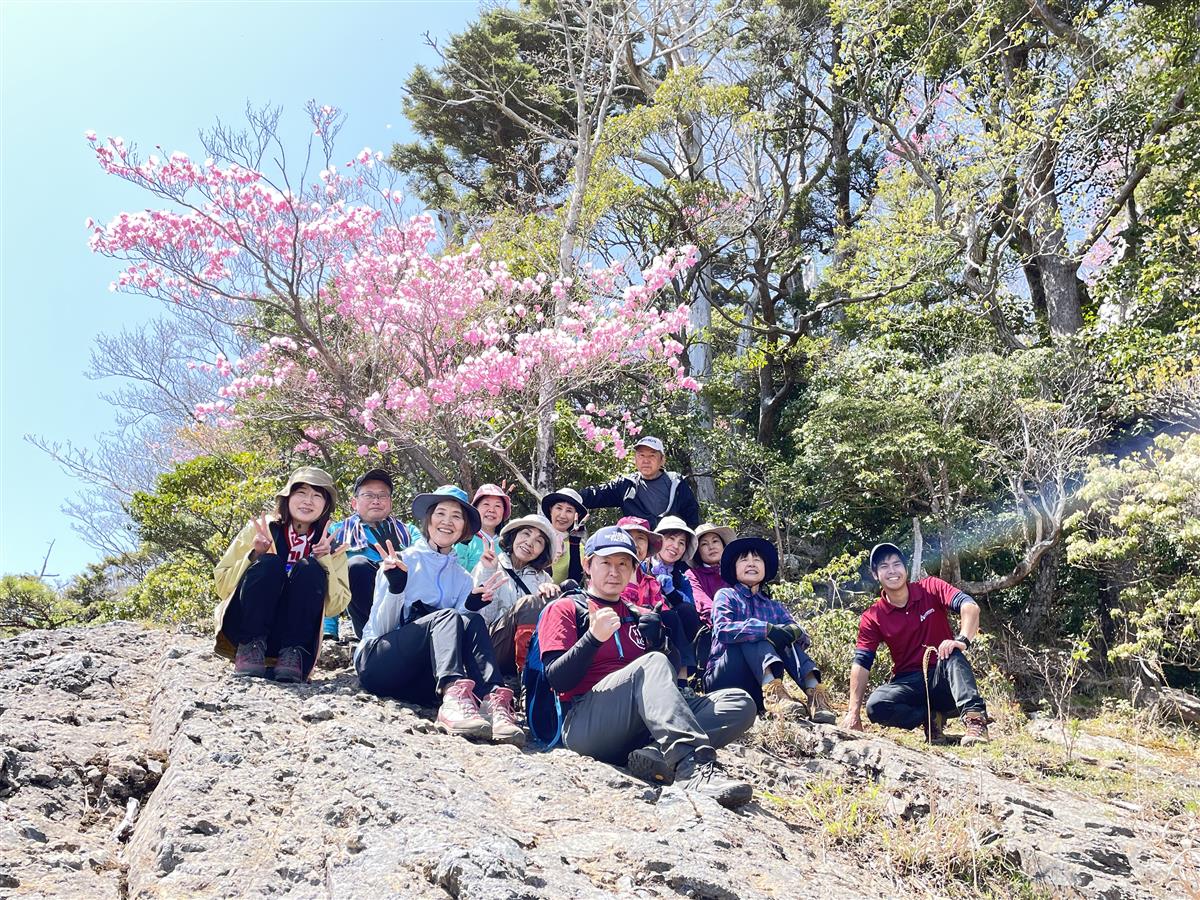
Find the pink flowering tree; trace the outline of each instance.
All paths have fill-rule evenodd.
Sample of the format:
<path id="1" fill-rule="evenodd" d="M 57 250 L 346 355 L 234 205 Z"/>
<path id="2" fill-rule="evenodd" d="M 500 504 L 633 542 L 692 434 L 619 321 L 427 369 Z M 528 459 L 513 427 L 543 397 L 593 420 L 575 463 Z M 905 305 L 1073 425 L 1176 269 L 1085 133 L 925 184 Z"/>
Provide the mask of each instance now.
<path id="1" fill-rule="evenodd" d="M 439 236 L 429 215 L 404 216 L 395 173 L 369 148 L 341 166 L 334 162 L 334 139 L 343 119 L 335 108 L 309 105 L 312 131 L 302 158 L 293 164 L 279 135 L 278 112 L 249 113 L 250 130 L 240 135 L 219 129 L 201 136 L 207 158 L 198 161 L 180 152 L 143 154 L 117 137 L 86 136 L 103 171 L 145 190 L 162 208 L 120 214 L 106 225 L 89 221 L 91 249 L 123 263 L 111 289 L 139 294 L 211 316 L 214 326 L 251 336 L 257 349 L 236 361 L 219 357 L 210 364 L 225 380 L 217 396 L 197 407 L 197 418 L 227 430 L 254 423 L 295 437 L 295 449 L 321 456 L 334 442 L 350 441 L 362 456 L 377 454 L 415 474 L 473 484 L 480 455 L 491 455 L 533 494 L 548 485 L 534 484 L 546 461 L 529 460 L 528 436 L 565 409 L 594 449 L 624 455 L 625 438 L 637 433 L 635 409 L 593 402 L 599 397 L 632 396 L 647 407 L 698 385 L 684 374 L 677 335 L 687 326 L 686 306 L 658 306 L 663 289 L 696 262 L 694 247 L 668 251 L 641 271 L 627 263 L 602 269 L 577 266 L 573 279 L 542 275 L 516 279 L 501 260 L 486 260 L 477 246 L 438 252 Z"/>

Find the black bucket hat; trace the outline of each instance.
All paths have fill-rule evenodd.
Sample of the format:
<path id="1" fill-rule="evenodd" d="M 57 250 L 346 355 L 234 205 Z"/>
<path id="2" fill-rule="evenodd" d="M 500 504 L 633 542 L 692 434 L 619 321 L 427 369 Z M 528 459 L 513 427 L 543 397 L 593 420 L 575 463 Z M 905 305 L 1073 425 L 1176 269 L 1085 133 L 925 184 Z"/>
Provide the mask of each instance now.
<path id="1" fill-rule="evenodd" d="M 754 537 L 741 537 L 727 544 L 722 554 L 720 565 L 722 579 L 729 585 L 736 585 L 735 565 L 738 558 L 751 550 L 763 558 L 766 570 L 762 584 L 770 583 L 778 574 L 779 562 L 778 552 L 774 544 L 764 538 Z"/>

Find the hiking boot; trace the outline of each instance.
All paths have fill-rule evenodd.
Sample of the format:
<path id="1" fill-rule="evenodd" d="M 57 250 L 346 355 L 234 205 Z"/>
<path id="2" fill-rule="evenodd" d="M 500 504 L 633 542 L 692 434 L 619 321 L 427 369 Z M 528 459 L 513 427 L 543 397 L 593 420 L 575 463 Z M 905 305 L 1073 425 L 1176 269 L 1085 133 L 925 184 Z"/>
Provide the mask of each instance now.
<path id="1" fill-rule="evenodd" d="M 676 769 L 668 763 L 660 750 L 653 745 L 631 751 L 627 759 L 627 770 L 636 777 L 653 784 L 670 785 L 676 780 Z"/>
<path id="2" fill-rule="evenodd" d="M 274 669 L 274 677 L 277 682 L 292 683 L 302 682 L 304 678 L 303 656 L 305 651 L 299 645 L 280 649 Z"/>
<path id="3" fill-rule="evenodd" d="M 340 638 L 339 617 L 335 616 L 323 618 L 323 624 L 322 635 L 323 639 L 338 642 Z"/>
<path id="4" fill-rule="evenodd" d="M 782 679 L 777 678 L 762 686 L 764 705 L 767 713 L 775 718 L 788 719 L 802 719 L 807 718 L 807 710 L 804 704 L 792 699 Z"/>
<path id="5" fill-rule="evenodd" d="M 524 746 L 526 739 L 525 733 L 517 723 L 514 708 L 514 695 L 512 689 L 505 687 L 495 687 L 484 699 L 479 707 L 479 716 L 490 722 L 491 738 L 492 742 Z"/>
<path id="6" fill-rule="evenodd" d="M 837 718 L 830 704 L 828 691 L 819 683 L 807 692 L 809 716 L 813 722 L 821 724 L 836 724 Z"/>
<path id="7" fill-rule="evenodd" d="M 944 732 L 944 728 L 946 717 L 943 713 L 934 711 L 932 722 L 926 722 L 926 736 L 929 743 L 936 745 L 941 745 L 946 743 Z"/>
<path id="8" fill-rule="evenodd" d="M 965 729 L 965 733 L 960 742 L 960 746 L 968 746 L 983 743 L 988 743 L 990 739 L 987 727 L 987 717 L 985 713 L 973 711 L 963 714 L 962 719 Z"/>
<path id="9" fill-rule="evenodd" d="M 469 679 L 458 679 L 446 687 L 443 692 L 443 700 L 436 719 L 437 726 L 446 733 L 460 735 L 470 738 L 489 739 L 491 735 L 491 723 L 481 716 L 477 700 L 474 694 L 474 682 Z"/>
<path id="10" fill-rule="evenodd" d="M 238 645 L 234 662 L 235 668 L 234 673 L 235 677 L 264 677 L 266 672 L 265 658 L 266 642 L 261 639 Z"/>
<path id="11" fill-rule="evenodd" d="M 688 754 L 676 767 L 675 772 L 676 786 L 687 792 L 701 794 L 712 798 L 726 808 L 735 809 L 749 802 L 752 797 L 753 790 L 750 784 L 722 776 L 716 765 L 716 752 L 711 748 L 703 748 Z"/>

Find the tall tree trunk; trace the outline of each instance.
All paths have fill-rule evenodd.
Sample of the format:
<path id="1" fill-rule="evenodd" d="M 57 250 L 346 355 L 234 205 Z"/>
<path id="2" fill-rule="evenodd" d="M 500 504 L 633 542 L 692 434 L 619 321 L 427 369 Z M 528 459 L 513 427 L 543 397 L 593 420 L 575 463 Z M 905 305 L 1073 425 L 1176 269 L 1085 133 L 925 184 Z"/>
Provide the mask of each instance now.
<path id="1" fill-rule="evenodd" d="M 1057 343 L 1073 335 L 1083 327 L 1082 302 L 1078 276 L 1079 261 L 1070 257 L 1057 192 L 1056 160 L 1058 148 L 1057 142 L 1047 141 L 1043 145 L 1036 161 L 1032 186 L 1033 195 L 1029 200 L 1031 215 L 1030 231 L 1034 247 L 1033 261 L 1037 268 L 1045 298 L 1048 322 L 1052 340 Z"/>
<path id="2" fill-rule="evenodd" d="M 559 242 L 558 263 L 560 279 L 573 278 L 576 270 L 576 255 L 579 243 L 584 199 L 594 155 L 594 140 L 583 105 L 585 100 L 579 97 L 578 130 L 572 190 Z M 544 494 L 556 488 L 556 455 L 554 427 L 554 418 L 559 387 L 556 379 L 549 375 L 543 375 L 539 383 L 537 436 L 535 444 L 533 482 L 538 491 Z M 554 300 L 553 327 L 560 327 L 566 314 L 567 297 L 566 293 Z"/>
<path id="3" fill-rule="evenodd" d="M 1042 635 L 1050 620 L 1057 591 L 1060 566 L 1065 554 L 1065 544 L 1060 538 L 1051 549 L 1044 553 L 1039 562 L 1032 585 L 1028 604 L 1018 620 L 1018 629 L 1027 639 Z"/>

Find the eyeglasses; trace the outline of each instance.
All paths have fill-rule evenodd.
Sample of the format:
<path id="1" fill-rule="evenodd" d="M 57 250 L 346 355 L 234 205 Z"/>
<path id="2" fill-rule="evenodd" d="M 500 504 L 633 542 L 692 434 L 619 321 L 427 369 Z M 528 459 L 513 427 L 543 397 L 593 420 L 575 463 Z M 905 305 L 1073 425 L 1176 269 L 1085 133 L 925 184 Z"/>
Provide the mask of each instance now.
<path id="1" fill-rule="evenodd" d="M 387 492 L 370 492 L 364 491 L 357 494 L 357 498 L 369 501 L 381 501 L 390 499 L 392 495 Z"/>

